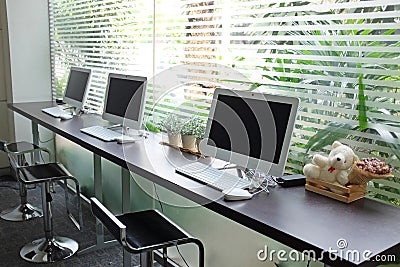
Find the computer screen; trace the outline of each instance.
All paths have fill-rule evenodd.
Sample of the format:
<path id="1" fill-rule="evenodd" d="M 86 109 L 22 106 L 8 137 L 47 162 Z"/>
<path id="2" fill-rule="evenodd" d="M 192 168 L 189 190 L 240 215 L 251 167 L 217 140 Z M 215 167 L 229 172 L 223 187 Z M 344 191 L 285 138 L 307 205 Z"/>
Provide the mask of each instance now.
<path id="1" fill-rule="evenodd" d="M 146 77 L 134 76 L 119 74 L 114 74 L 109 74 L 103 113 L 103 118 L 112 122 L 122 124 L 125 126 L 135 129 L 140 129 L 144 110 L 144 103 L 147 79 Z"/>
<path id="2" fill-rule="evenodd" d="M 91 70 L 82 68 L 71 67 L 66 88 L 63 100 L 66 103 L 70 105 L 78 108 L 82 108 L 85 98 L 91 72 Z"/>
<path id="3" fill-rule="evenodd" d="M 202 153 L 236 164 L 240 166 L 265 172 L 275 176 L 282 176 L 286 162 L 292 134 L 299 100 L 297 98 L 280 96 L 244 91 L 238 91 L 223 89 L 218 89 L 215 91 L 206 129 L 205 140 L 201 145 L 201 149 Z"/>

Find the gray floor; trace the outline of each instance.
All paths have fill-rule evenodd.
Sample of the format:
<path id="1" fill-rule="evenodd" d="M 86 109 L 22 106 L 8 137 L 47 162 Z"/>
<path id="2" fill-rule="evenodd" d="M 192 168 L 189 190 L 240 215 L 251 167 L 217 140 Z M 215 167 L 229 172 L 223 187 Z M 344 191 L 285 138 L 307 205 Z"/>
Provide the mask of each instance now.
<path id="1" fill-rule="evenodd" d="M 75 255 L 61 262 L 49 264 L 40 264 L 28 263 L 20 258 L 19 253 L 22 246 L 33 240 L 44 237 L 42 217 L 24 222 L 11 222 L 0 219 L 0 266 L 101 266 L 122 266 L 122 250 L 121 246 L 117 245 L 91 253 L 87 253 L 82 255 Z M 88 247 L 95 244 L 95 220 L 90 211 L 88 204 L 82 200 L 84 225 L 82 230 L 78 231 L 73 225 L 66 215 L 64 196 L 63 190 L 59 187 L 56 187 L 56 192 L 53 196 L 54 232 L 58 235 L 72 238 L 78 242 L 80 249 Z M 16 182 L 8 181 L 9 177 L 0 177 L 0 212 L 16 205 L 19 201 L 19 193 Z M 34 204 L 38 207 L 41 207 L 40 187 L 28 190 L 28 198 L 30 203 Z M 138 257 L 132 257 L 132 258 L 132 266 L 136 266 Z M 106 233 L 107 238 L 112 238 Z"/>

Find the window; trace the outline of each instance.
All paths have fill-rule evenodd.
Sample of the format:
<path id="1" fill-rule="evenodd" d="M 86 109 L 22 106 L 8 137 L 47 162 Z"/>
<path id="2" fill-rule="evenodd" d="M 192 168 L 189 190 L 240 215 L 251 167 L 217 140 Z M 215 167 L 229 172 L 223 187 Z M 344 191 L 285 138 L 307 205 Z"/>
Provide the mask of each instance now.
<path id="1" fill-rule="evenodd" d="M 107 72 L 124 72 L 150 77 L 146 115 L 153 120 L 159 120 L 172 111 L 181 115 L 198 114 L 207 116 L 213 89 L 221 84 L 226 87 L 267 91 L 271 93 L 296 96 L 302 100 L 287 168 L 293 171 L 300 171 L 306 155 L 306 146 L 312 136 L 331 125 L 343 126 L 332 132 L 341 133 L 341 137 L 325 134 L 326 138 L 347 138 L 346 143 L 354 147 L 360 157 L 376 155 L 384 158 L 396 168 L 400 168 L 399 160 L 393 156 L 398 151 L 391 149 L 398 144 L 400 121 L 399 111 L 400 65 L 400 5 L 397 0 L 346 1 L 342 0 L 279 1 L 243 0 L 217 0 L 211 1 L 189 0 L 139 0 L 135 1 L 109 0 L 50 0 L 50 18 L 53 80 L 53 96 L 61 95 L 65 83 L 67 66 L 75 65 L 92 68 L 93 74 L 87 107 L 101 112 Z M 372 194 L 384 199 L 399 199 L 400 193 L 399 179 L 381 181 L 370 188 Z"/>
<path id="2" fill-rule="evenodd" d="M 55 0 L 49 2 L 50 23 L 53 96 L 58 97 L 63 95 L 69 67 L 74 66 L 84 67 L 92 69 L 92 74 L 86 107 L 101 112 L 105 88 L 109 72 L 126 73 L 134 73 L 140 76 L 152 76 L 152 65 L 147 63 L 152 62 L 153 4 L 149 1 L 143 0 L 139 1 L 113 0 L 98 1 L 88 0 Z"/>

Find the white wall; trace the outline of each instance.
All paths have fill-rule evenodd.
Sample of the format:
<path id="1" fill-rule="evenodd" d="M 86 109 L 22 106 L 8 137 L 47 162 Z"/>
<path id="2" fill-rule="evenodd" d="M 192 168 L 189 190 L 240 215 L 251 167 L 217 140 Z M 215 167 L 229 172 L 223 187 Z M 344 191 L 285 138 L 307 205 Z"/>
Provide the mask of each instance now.
<path id="1" fill-rule="evenodd" d="M 32 1 L 20 0 L 6 0 L 6 8 L 8 20 L 8 24 L 10 55 L 11 79 L 12 92 L 9 101 L 14 103 L 47 100 L 51 100 L 51 83 L 49 33 L 48 6 L 47 0 L 36 0 Z M 15 140 L 32 140 L 30 128 L 30 121 L 18 115 L 14 115 L 15 125 Z"/>
<path id="2" fill-rule="evenodd" d="M 6 62 L 7 55 L 5 42 L 6 38 L 6 29 L 5 24 L 6 26 L 5 13 L 5 0 L 0 0 L 0 115 L 0 125 L 3 125 L 0 129 L 0 139 L 6 140 L 10 139 L 9 136 L 9 127 L 6 127 L 9 125 L 7 105 L 7 94 L 5 76 L 6 78 L 6 66 L 9 66 Z M 5 153 L 0 153 L 0 169 L 9 166 L 8 159 Z M 8 170 L 0 170 L 0 175 L 6 174 L 3 172 Z"/>

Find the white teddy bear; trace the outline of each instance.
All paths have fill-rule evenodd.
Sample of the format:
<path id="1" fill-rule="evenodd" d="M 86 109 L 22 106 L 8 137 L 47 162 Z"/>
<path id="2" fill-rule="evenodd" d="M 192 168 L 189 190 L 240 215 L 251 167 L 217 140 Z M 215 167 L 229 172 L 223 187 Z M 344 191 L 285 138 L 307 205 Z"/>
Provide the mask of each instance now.
<path id="1" fill-rule="evenodd" d="M 346 170 L 348 170 L 358 158 L 355 154 L 353 150 L 349 147 L 337 141 L 332 144 L 332 148 L 333 148 L 328 157 L 317 154 L 313 156 L 312 163 L 306 164 L 303 169 L 304 175 L 309 178 L 317 178 L 333 183 L 337 182 L 342 185 L 346 185 L 348 182 L 348 174 Z"/>

